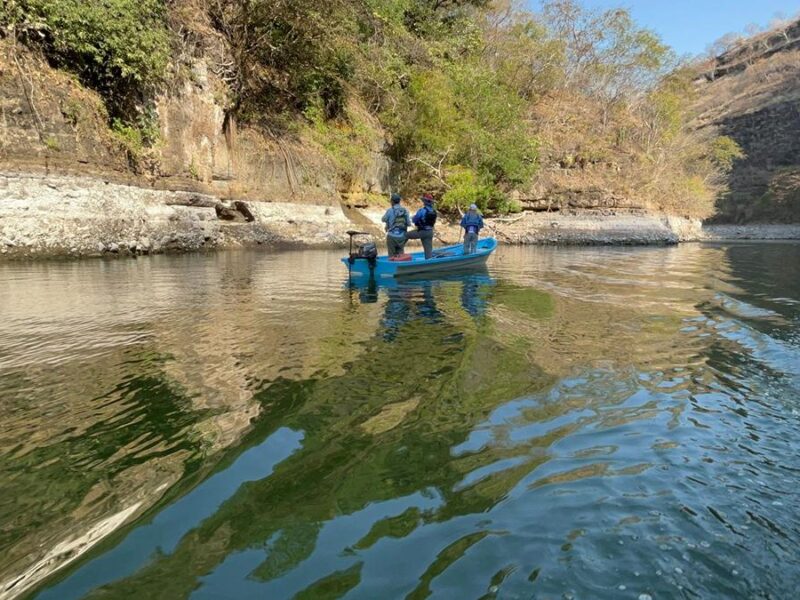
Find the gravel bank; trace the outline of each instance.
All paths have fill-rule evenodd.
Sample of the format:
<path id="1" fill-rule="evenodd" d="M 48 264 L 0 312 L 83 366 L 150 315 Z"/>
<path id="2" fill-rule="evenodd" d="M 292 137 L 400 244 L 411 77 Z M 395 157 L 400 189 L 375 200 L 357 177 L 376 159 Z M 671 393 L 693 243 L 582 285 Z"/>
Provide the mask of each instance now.
<path id="1" fill-rule="evenodd" d="M 525 213 L 519 216 L 489 221 L 489 227 L 500 241 L 513 244 L 597 245 L 660 245 L 675 244 L 699 235 L 701 228 L 700 221 L 676 217 L 653 215 L 641 213 L 574 214 L 550 213 Z"/>

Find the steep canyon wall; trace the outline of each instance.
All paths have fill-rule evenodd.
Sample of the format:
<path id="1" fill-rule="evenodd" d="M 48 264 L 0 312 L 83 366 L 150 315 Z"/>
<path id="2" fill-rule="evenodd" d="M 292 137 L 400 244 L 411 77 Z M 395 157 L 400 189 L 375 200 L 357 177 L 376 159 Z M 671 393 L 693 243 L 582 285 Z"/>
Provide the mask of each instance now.
<path id="1" fill-rule="evenodd" d="M 228 198 L 259 201 L 281 201 L 327 205 L 337 202 L 340 193 L 386 193 L 389 188 L 390 162 L 382 152 L 385 140 L 376 137 L 368 151 L 369 159 L 356 177 L 345 185 L 338 180 L 335 167 L 320 148 L 296 136 L 271 136 L 254 128 L 240 127 L 224 108 L 223 84 L 209 71 L 203 58 L 194 62 L 190 74 L 157 97 L 155 105 L 159 134 L 154 148 L 140 155 L 124 135 L 116 134 L 108 127 L 108 116 L 98 95 L 82 86 L 74 77 L 48 66 L 42 58 L 0 39 L 0 165 L 5 171 L 38 172 L 95 176 L 118 183 L 129 183 L 157 189 L 192 191 Z"/>
<path id="2" fill-rule="evenodd" d="M 698 127 L 717 127 L 722 134 L 730 136 L 740 145 L 746 156 L 737 161 L 729 177 L 730 191 L 719 200 L 716 221 L 731 223 L 774 222 L 800 223 L 800 20 L 784 28 L 756 36 L 717 58 L 696 82 L 700 98 L 697 107 L 699 114 L 695 122 Z"/>

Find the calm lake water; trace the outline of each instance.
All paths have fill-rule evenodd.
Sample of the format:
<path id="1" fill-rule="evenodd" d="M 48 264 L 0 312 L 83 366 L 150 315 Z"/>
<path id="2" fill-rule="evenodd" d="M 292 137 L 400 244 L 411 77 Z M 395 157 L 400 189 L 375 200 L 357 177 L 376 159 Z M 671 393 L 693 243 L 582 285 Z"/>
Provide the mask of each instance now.
<path id="1" fill-rule="evenodd" d="M 149 599 L 418 598 L 791 598 L 800 586 L 800 244 L 753 244 L 644 249 L 501 248 L 483 273 L 438 280 L 349 289 L 338 252 L 242 252 L 102 261 L 0 264 L 0 597 Z"/>

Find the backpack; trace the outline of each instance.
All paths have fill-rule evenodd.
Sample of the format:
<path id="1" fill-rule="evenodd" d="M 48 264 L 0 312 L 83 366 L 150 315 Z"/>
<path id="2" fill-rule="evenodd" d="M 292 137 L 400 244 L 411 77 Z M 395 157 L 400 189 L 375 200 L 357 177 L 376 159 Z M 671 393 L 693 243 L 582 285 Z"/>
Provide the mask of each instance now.
<path id="1" fill-rule="evenodd" d="M 415 225 L 420 228 L 433 228 L 437 219 L 437 213 L 435 209 L 428 206 L 423 206 L 424 214 L 418 219 L 415 218 Z"/>
<path id="2" fill-rule="evenodd" d="M 424 220 L 424 224 L 428 226 L 433 227 L 435 224 L 438 216 L 437 212 L 434 208 L 430 207 L 426 207 L 426 214 Z"/>
<path id="3" fill-rule="evenodd" d="M 407 230 L 409 223 L 408 211 L 402 207 L 392 207 L 393 217 L 389 224 L 389 232 L 404 232 Z"/>

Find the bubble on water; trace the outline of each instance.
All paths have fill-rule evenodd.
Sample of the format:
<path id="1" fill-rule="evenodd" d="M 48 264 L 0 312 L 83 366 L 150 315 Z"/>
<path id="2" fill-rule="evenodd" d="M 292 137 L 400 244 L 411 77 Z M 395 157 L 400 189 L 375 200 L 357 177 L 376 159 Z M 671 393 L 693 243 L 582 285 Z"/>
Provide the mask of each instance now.
<path id="1" fill-rule="evenodd" d="M 690 556 L 686 553 L 683 553 L 682 555 L 682 559 L 688 562 L 692 561 L 691 560 Z"/>
<path id="2" fill-rule="evenodd" d="M 618 586 L 618 588 L 620 591 L 624 591 L 628 588 L 623 584 L 622 584 Z"/>
<path id="3" fill-rule="evenodd" d="M 662 571 L 661 570 L 657 570 L 656 573 L 657 576 L 661 576 L 662 575 Z"/>
<path id="4" fill-rule="evenodd" d="M 732 570 L 732 575 L 734 576 L 738 576 L 739 574 L 739 573 L 736 569 Z"/>
<path id="5" fill-rule="evenodd" d="M 706 541 L 701 541 L 700 544 L 703 548 L 708 548 L 710 547 L 710 543 Z"/>
<path id="6" fill-rule="evenodd" d="M 618 540 L 618 544 L 620 545 L 624 545 L 624 541 L 622 540 Z"/>
<path id="7" fill-rule="evenodd" d="M 641 574 L 637 571 L 635 571 L 634 574 L 635 577 L 639 577 L 640 575 Z"/>
<path id="8" fill-rule="evenodd" d="M 652 596 L 648 594 L 644 593 L 643 593 L 638 596 L 638 600 L 652 600 Z"/>
<path id="9" fill-rule="evenodd" d="M 683 574 L 683 570 L 679 567 L 675 567 L 674 571 L 678 574 Z"/>

